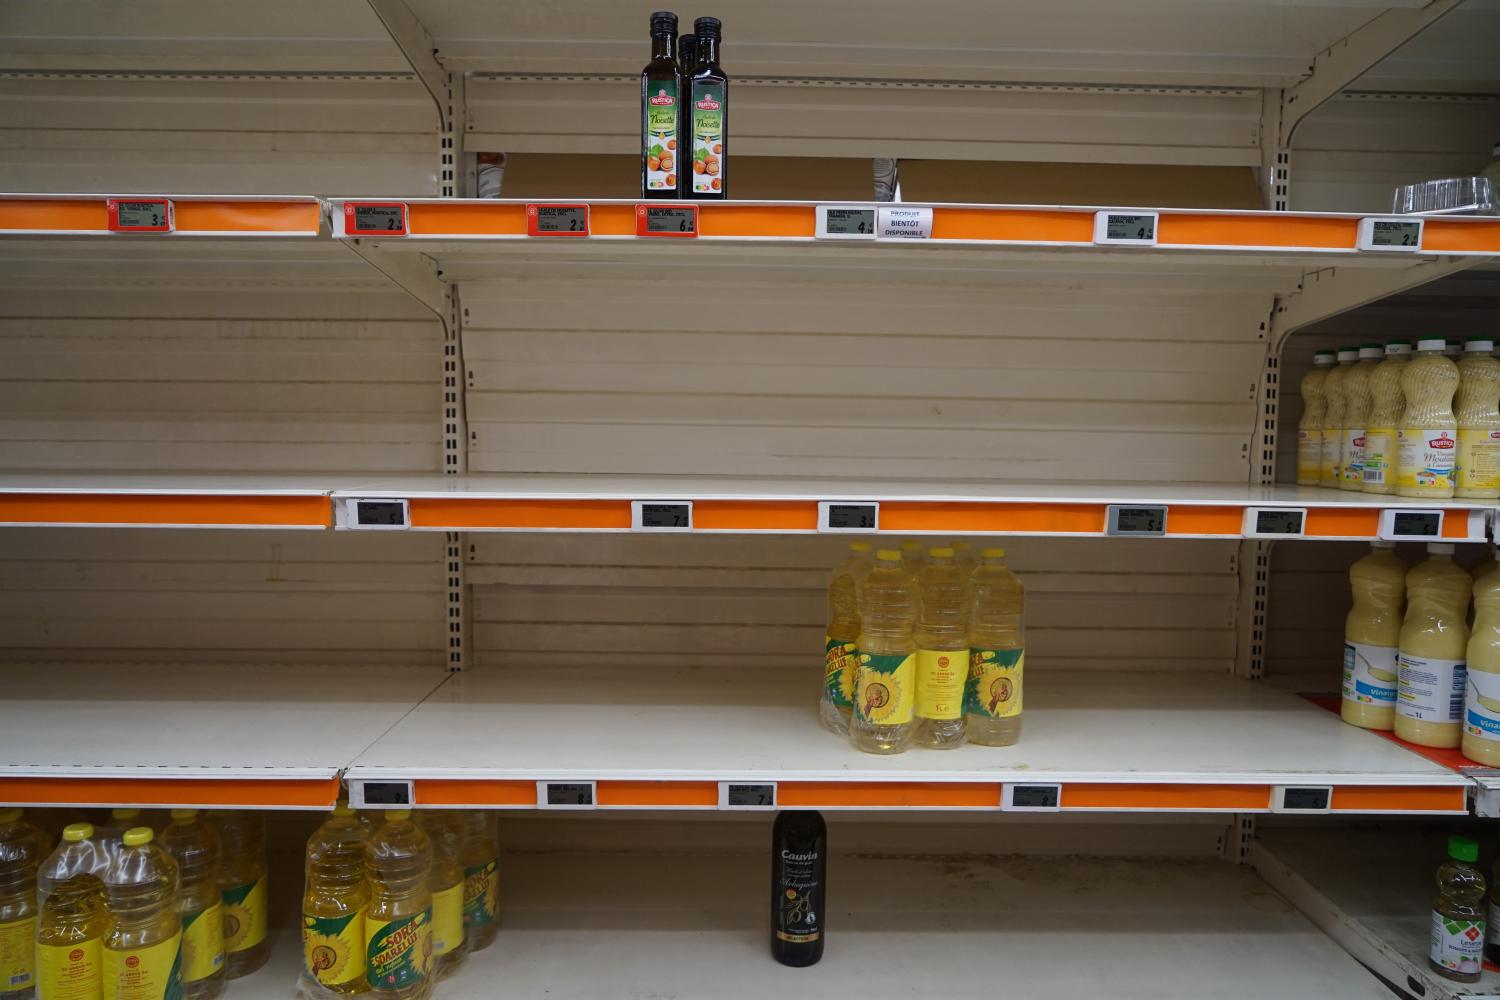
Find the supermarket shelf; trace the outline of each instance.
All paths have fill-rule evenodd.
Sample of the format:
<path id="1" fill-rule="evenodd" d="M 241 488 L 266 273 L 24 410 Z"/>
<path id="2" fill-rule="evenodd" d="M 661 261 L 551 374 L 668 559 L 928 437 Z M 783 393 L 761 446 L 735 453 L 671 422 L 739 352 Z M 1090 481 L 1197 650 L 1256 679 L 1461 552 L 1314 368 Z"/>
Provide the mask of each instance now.
<path id="1" fill-rule="evenodd" d="M 340 527 L 354 523 L 347 506 L 359 498 L 396 498 L 408 501 L 411 527 L 417 530 L 507 530 L 630 531 L 633 500 L 692 500 L 694 532 L 805 533 L 819 530 L 819 501 L 878 502 L 880 532 L 896 534 L 1024 534 L 1050 536 L 1104 536 L 1110 504 L 1166 505 L 1166 534 L 1185 538 L 1245 538 L 1247 509 L 1306 509 L 1305 533 L 1309 538 L 1369 540 L 1377 536 L 1380 510 L 1395 508 L 1444 508 L 1443 537 L 1456 541 L 1482 541 L 1486 536 L 1486 513 L 1497 505 L 1483 501 L 1450 501 L 1435 505 L 1407 499 L 1292 486 L 1186 485 L 1126 486 L 1103 484 L 948 483 L 937 489 L 930 482 L 668 477 L 435 475 L 374 480 L 334 493 Z"/>
<path id="2" fill-rule="evenodd" d="M 1446 854 L 1447 829 L 1399 826 L 1331 830 L 1311 828 L 1262 829 L 1252 846 L 1250 860 L 1256 871 L 1361 963 L 1401 987 L 1428 1000 L 1459 1000 L 1464 997 L 1500 995 L 1500 970 L 1487 968 L 1478 984 L 1457 983 L 1432 973 L 1427 968 L 1433 871 Z"/>
<path id="3" fill-rule="evenodd" d="M 776 995 L 814 998 L 939 996 L 992 996 L 998 982 L 1016 1000 L 1100 995 L 1100 983 L 1138 978 L 1136 988 L 1121 986 L 1112 995 L 1161 998 L 1288 996 L 1389 1000 L 1383 987 L 1247 870 L 1218 860 L 842 853 L 835 846 L 829 860 L 828 937 L 823 961 L 808 969 L 781 968 L 767 955 L 766 853 L 696 852 L 679 842 L 670 850 L 515 853 L 505 855 L 502 930 L 496 945 L 475 955 L 436 991 L 443 1000 L 480 1000 L 503 981 L 508 996 L 755 998 Z"/>
<path id="4" fill-rule="evenodd" d="M 357 666 L 152 664 L 41 662 L 7 664 L 0 708 L 0 803 L 27 805 L 227 806 L 294 809 L 331 807 L 339 792 L 339 770 L 447 677 L 432 669 L 361 664 Z"/>
<path id="5" fill-rule="evenodd" d="M 1465 813 L 1468 779 L 1337 720 L 1295 696 L 1224 675 L 1150 674 L 1028 674 L 1024 738 L 1010 749 L 969 746 L 946 752 L 916 750 L 890 757 L 861 754 L 817 724 L 816 686 L 803 675 L 774 670 L 729 672 L 704 668 L 627 671 L 581 664 L 571 669 L 488 668 L 457 675 L 359 756 L 346 774 L 350 781 L 414 780 L 417 805 L 536 807 L 539 782 L 596 782 L 598 807 L 716 808 L 720 782 L 776 782 L 779 805 L 824 808 L 998 809 L 1004 784 L 1060 784 L 1058 806 L 1064 811 L 1271 812 L 1277 786 L 1330 788 L 1328 807 L 1335 813 Z"/>

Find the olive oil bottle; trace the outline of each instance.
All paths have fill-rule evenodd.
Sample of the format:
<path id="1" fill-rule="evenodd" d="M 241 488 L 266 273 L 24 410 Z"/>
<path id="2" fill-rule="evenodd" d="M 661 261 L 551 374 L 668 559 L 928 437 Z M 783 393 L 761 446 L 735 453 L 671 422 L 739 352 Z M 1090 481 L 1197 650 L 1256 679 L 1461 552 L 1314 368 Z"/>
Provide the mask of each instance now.
<path id="1" fill-rule="evenodd" d="M 674 13 L 658 11 L 652 14 L 650 20 L 652 50 L 651 59 L 642 72 L 642 198 L 656 200 L 678 200 L 680 116 L 682 100 L 682 77 L 676 59 L 678 17 Z"/>
<path id="2" fill-rule="evenodd" d="M 691 156 L 690 195 L 698 200 L 726 199 L 727 195 L 728 134 L 729 116 L 729 80 L 719 63 L 722 26 L 719 18 L 701 17 L 694 22 L 697 64 L 689 77 L 687 113 L 691 116 Z"/>

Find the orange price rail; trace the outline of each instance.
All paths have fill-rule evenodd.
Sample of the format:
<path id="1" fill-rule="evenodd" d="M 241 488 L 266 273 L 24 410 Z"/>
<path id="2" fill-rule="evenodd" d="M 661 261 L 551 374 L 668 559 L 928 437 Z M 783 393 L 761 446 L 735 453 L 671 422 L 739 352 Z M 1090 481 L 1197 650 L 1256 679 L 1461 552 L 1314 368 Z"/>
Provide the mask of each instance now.
<path id="1" fill-rule="evenodd" d="M 319 199 L 309 196 L 226 196 L 176 195 L 160 192 L 153 194 L 126 193 L 116 194 L 44 195 L 0 194 L 0 236 L 101 236 L 133 240 L 172 237 L 254 237 L 303 238 L 320 236 L 323 208 Z M 175 213 L 175 232 L 125 235 L 110 232 L 107 203 L 111 198 L 165 198 L 173 202 Z"/>

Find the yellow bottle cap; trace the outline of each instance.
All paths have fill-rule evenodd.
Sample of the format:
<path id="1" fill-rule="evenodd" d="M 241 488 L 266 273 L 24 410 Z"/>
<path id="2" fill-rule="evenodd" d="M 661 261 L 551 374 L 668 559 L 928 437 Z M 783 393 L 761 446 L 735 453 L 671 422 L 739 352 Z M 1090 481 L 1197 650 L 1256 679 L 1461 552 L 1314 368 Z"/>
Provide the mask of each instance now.
<path id="1" fill-rule="evenodd" d="M 13 823 L 18 821 L 22 818 L 23 810 L 17 807 L 9 807 L 11 808 L 0 809 L 0 823 Z"/>
<path id="2" fill-rule="evenodd" d="M 94 826 L 86 821 L 67 825 L 62 832 L 62 839 L 67 842 L 79 842 L 94 837 Z"/>
<path id="3" fill-rule="evenodd" d="M 877 553 L 877 559 L 881 561 L 892 561 L 899 562 L 902 557 L 901 553 L 896 550 L 879 550 Z"/>
<path id="4" fill-rule="evenodd" d="M 112 820 L 123 821 L 133 820 L 139 817 L 141 813 L 140 808 L 113 808 L 110 815 Z"/>
<path id="5" fill-rule="evenodd" d="M 852 551 L 862 553 L 870 551 L 871 547 L 870 543 L 857 541 L 849 543 L 849 549 Z"/>
<path id="6" fill-rule="evenodd" d="M 409 819 L 411 815 L 411 811 L 409 808 L 385 809 L 384 816 L 387 821 L 401 821 Z"/>
<path id="7" fill-rule="evenodd" d="M 900 543 L 900 547 L 903 551 L 912 552 L 918 552 L 921 548 L 921 542 L 910 540 Z"/>
<path id="8" fill-rule="evenodd" d="M 981 551 L 981 556 L 987 558 L 1003 558 L 1006 554 L 1005 549 L 996 547 L 994 548 L 986 548 Z"/>
<path id="9" fill-rule="evenodd" d="M 170 815 L 173 820 L 190 820 L 197 817 L 199 810 L 195 808 L 179 808 L 172 809 Z"/>
<path id="10" fill-rule="evenodd" d="M 943 558 L 950 558 L 954 556 L 954 549 L 950 547 L 937 547 L 929 549 L 929 555 L 934 557 Z"/>
<path id="11" fill-rule="evenodd" d="M 154 838 L 154 834 L 150 827 L 134 827 L 125 832 L 122 839 L 125 846 L 130 847 L 139 846 L 151 843 Z"/>
<path id="12" fill-rule="evenodd" d="M 346 801 L 340 799 L 332 810 L 332 815 L 337 816 L 347 816 L 354 815 L 355 811 Z"/>

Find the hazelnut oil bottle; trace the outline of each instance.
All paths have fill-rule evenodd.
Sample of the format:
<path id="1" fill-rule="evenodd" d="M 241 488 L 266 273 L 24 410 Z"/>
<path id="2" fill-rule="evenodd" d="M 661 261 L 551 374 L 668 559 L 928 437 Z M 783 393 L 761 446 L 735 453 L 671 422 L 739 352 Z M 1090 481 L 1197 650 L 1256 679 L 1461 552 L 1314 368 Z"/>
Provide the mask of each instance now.
<path id="1" fill-rule="evenodd" d="M 650 16 L 650 26 L 652 50 L 651 59 L 642 72 L 642 198 L 654 200 L 677 200 L 679 167 L 679 116 L 681 109 L 682 77 L 676 59 L 678 17 L 674 13 L 659 11 Z"/>

